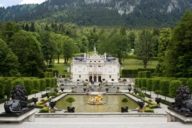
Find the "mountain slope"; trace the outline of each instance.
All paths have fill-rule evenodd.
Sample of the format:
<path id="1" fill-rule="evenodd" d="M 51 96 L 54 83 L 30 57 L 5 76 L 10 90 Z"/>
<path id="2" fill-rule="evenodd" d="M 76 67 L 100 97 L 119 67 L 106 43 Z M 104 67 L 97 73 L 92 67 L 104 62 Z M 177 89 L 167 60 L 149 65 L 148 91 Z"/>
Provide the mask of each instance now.
<path id="1" fill-rule="evenodd" d="M 117 25 L 140 26 L 164 26 L 173 25 L 180 17 L 186 9 L 192 9 L 192 0 L 49 0 L 39 5 L 28 5 L 16 6 L 5 9 L 1 7 L 0 11 L 1 21 L 14 20 L 19 21 L 28 20 L 26 21 L 35 20 L 40 20 L 54 22 L 71 22 L 76 23 L 80 25 Z"/>

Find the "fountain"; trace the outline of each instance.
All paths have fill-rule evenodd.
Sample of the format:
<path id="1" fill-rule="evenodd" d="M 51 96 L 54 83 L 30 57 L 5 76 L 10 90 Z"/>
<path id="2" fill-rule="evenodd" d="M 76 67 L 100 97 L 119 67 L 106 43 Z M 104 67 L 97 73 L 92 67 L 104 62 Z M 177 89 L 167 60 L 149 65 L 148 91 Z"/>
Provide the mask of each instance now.
<path id="1" fill-rule="evenodd" d="M 88 104 L 93 105 L 100 105 L 104 104 L 103 97 L 102 95 L 95 95 L 97 96 L 93 95 L 95 96 L 90 96 L 88 100 Z"/>

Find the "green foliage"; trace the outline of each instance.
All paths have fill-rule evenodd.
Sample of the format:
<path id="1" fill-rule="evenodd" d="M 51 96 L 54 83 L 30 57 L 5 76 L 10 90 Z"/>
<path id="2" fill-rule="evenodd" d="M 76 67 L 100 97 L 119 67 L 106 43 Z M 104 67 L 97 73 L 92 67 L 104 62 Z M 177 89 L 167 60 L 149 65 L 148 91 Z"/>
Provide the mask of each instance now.
<path id="1" fill-rule="evenodd" d="M 148 91 L 152 91 L 152 79 L 147 79 L 146 82 L 146 88 Z"/>
<path id="2" fill-rule="evenodd" d="M 170 83 L 169 85 L 169 80 L 161 80 L 160 83 L 160 94 L 166 96 L 170 95 L 169 94 L 169 87 Z"/>
<path id="3" fill-rule="evenodd" d="M 148 30 L 143 30 L 140 34 L 139 32 L 139 36 L 137 42 L 136 40 L 135 48 L 135 52 L 138 57 L 143 61 L 144 69 L 148 68 L 147 67 L 147 65 L 149 61 L 153 56 L 153 37 L 152 33 Z"/>
<path id="4" fill-rule="evenodd" d="M 30 76 L 42 76 L 44 71 L 45 67 L 43 60 L 43 56 L 41 51 L 40 44 L 36 37 L 31 33 L 23 31 L 18 31 L 20 32 L 15 33 L 12 38 L 12 42 L 10 42 L 9 46 L 10 46 L 13 52 L 17 55 L 19 63 L 19 70 L 23 75 Z"/>
<path id="5" fill-rule="evenodd" d="M 49 107 L 43 107 L 40 111 L 40 113 L 48 113 L 49 111 Z"/>
<path id="6" fill-rule="evenodd" d="M 63 45 L 63 52 L 64 62 L 67 63 L 68 63 L 69 59 L 72 57 L 75 52 L 75 47 L 74 43 L 72 39 L 68 38 L 69 39 L 66 39 Z"/>
<path id="7" fill-rule="evenodd" d="M 34 89 L 31 91 L 31 94 L 35 94 L 39 92 L 38 90 Z"/>
<path id="8" fill-rule="evenodd" d="M 1 66 L 0 71 L 0 76 L 13 76 L 18 74 L 18 60 L 16 56 L 15 55 L 4 41 L 0 39 L 0 68 Z"/>
<path id="9" fill-rule="evenodd" d="M 182 82 L 179 80 L 173 80 L 170 82 L 169 91 L 169 96 L 171 97 L 175 97 L 176 96 L 176 92 L 178 88 L 182 85 Z"/>
<path id="10" fill-rule="evenodd" d="M 75 102 L 75 99 L 73 97 L 69 97 L 65 100 L 69 103 L 71 103 Z"/>
<path id="11" fill-rule="evenodd" d="M 159 93 L 160 91 L 160 80 L 157 78 L 153 79 L 152 80 L 152 89 L 155 93 Z"/>
<path id="12" fill-rule="evenodd" d="M 145 76 L 146 77 L 150 77 L 150 74 L 154 72 L 156 70 L 154 69 L 123 69 L 122 72 L 122 77 L 129 77 L 130 78 L 141 77 L 141 74 L 138 75 L 139 71 L 141 73 L 142 71 L 142 77 Z"/>
<path id="13" fill-rule="evenodd" d="M 187 82 L 187 84 L 192 94 L 192 78 L 189 78 Z"/>
<path id="14" fill-rule="evenodd" d="M 138 5 L 138 1 L 126 0 L 117 0 L 119 1 L 114 0 L 107 2 L 94 2 L 87 4 L 86 2 L 77 0 L 49 0 L 42 4 L 37 5 L 37 4 L 24 5 L 20 5 L 7 8 L 1 8 L 0 11 L 1 21 L 8 21 L 12 20 L 17 21 L 31 21 L 36 20 L 44 22 L 52 22 L 52 26 L 55 32 L 56 31 L 63 28 L 54 24 L 57 22 L 65 22 L 67 23 L 72 22 L 77 24 L 86 26 L 90 25 L 111 26 L 115 26 L 126 25 L 132 27 L 149 27 L 153 26 L 158 27 L 162 27 L 175 24 L 175 20 L 176 22 L 182 14 L 184 10 L 191 8 L 191 0 L 179 1 L 177 5 L 180 10 L 174 9 L 170 12 L 167 12 L 167 8 L 168 8 L 172 1 L 168 0 L 156 1 L 158 0 L 148 1 L 141 1 Z M 127 14 L 125 13 L 121 15 L 117 12 L 119 8 L 125 9 L 129 8 L 129 4 L 135 7 L 132 13 Z M 32 30 L 30 24 L 27 30 Z M 72 31 L 67 31 L 67 28 L 66 33 L 70 33 Z M 48 26 L 46 30 L 51 30 Z M 118 8 L 116 7 L 118 4 Z"/>
<path id="15" fill-rule="evenodd" d="M 0 99 L 3 99 L 4 98 L 5 90 L 5 83 L 3 78 L 0 78 Z"/>
<path id="16" fill-rule="evenodd" d="M 44 32 L 46 33 L 41 33 L 42 42 L 41 40 L 42 48 L 42 50 L 44 58 L 47 63 L 48 66 L 52 64 L 53 58 L 56 51 L 56 43 L 54 42 L 55 40 L 53 38 L 53 34 L 48 32 Z"/>
<path id="17" fill-rule="evenodd" d="M 127 103 L 128 101 L 128 99 L 127 98 L 123 98 L 122 101 L 123 103 Z"/>
<path id="18" fill-rule="evenodd" d="M 151 72 L 149 71 L 142 71 L 138 72 L 138 77 L 143 78 L 147 78 L 151 77 Z"/>
<path id="19" fill-rule="evenodd" d="M 33 90 L 33 81 L 30 79 L 24 79 L 24 85 L 28 95 L 32 93 L 31 90 Z"/>
<path id="20" fill-rule="evenodd" d="M 35 88 L 32 88 L 39 91 L 40 89 L 40 83 L 39 79 L 33 79 L 33 87 Z"/>
<path id="21" fill-rule="evenodd" d="M 166 52 L 165 61 L 165 69 L 166 73 L 168 76 L 185 77 L 191 77 L 192 75 L 192 69 L 191 65 L 192 61 L 192 49 L 191 51 L 192 43 L 192 21 L 192 13 L 191 11 L 187 11 L 175 28 L 173 33 L 172 40 L 169 45 L 168 47 L 168 51 Z"/>
<path id="22" fill-rule="evenodd" d="M 40 91 L 42 91 L 46 89 L 46 80 L 44 79 L 40 79 Z"/>
<path id="23" fill-rule="evenodd" d="M 147 79 L 145 78 L 144 78 L 140 79 L 141 84 L 140 82 L 141 86 L 140 84 L 141 89 L 146 90 L 147 83 L 146 82 Z"/>

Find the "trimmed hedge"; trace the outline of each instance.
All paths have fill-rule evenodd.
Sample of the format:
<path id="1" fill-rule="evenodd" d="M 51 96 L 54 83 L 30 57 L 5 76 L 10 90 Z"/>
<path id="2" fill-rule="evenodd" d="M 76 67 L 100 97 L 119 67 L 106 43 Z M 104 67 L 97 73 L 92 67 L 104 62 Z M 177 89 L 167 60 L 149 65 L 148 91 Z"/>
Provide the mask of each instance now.
<path id="1" fill-rule="evenodd" d="M 171 81 L 167 80 L 164 80 L 160 81 L 160 94 L 165 96 L 169 96 L 169 87 L 170 83 L 169 82 Z"/>
<path id="2" fill-rule="evenodd" d="M 182 82 L 179 80 L 173 80 L 170 82 L 169 91 L 169 96 L 171 97 L 175 97 L 176 96 L 176 92 L 178 88 L 182 85 Z"/>
<path id="3" fill-rule="evenodd" d="M 150 71 L 150 74 L 155 72 L 155 69 L 123 69 L 122 71 L 122 75 L 121 73 L 122 77 L 126 77 L 133 78 L 138 77 L 138 73 L 143 71 L 143 72 L 147 73 L 147 75 L 151 76 L 148 74 Z"/>
<path id="4" fill-rule="evenodd" d="M 138 72 L 138 77 L 141 78 L 150 78 L 151 76 L 151 72 L 149 71 L 142 71 Z"/>
<path id="5" fill-rule="evenodd" d="M 192 94 L 192 78 L 190 78 L 187 80 L 187 84 Z"/>
<path id="6" fill-rule="evenodd" d="M 176 95 L 176 90 L 182 85 L 187 85 L 190 89 L 192 93 L 192 78 L 186 79 L 188 78 L 173 78 L 169 77 L 171 78 L 165 77 L 155 77 L 153 78 L 136 78 L 135 81 L 135 86 L 138 88 L 145 89 L 149 91 L 153 91 L 158 94 L 165 95 L 163 96 L 175 97 Z"/>
<path id="7" fill-rule="evenodd" d="M 0 77 L 0 99 L 3 99 L 5 95 L 9 98 L 10 97 L 10 93 L 13 87 L 17 85 L 23 85 L 26 89 L 28 95 L 33 93 L 34 91 L 32 93 L 32 90 L 37 90 L 36 92 L 42 91 L 47 89 L 47 87 L 51 87 L 50 88 L 58 86 L 56 84 L 56 79 L 54 78 L 42 78 L 42 79 L 31 77 L 22 77 L 18 78 L 14 77 Z"/>
<path id="8" fill-rule="evenodd" d="M 152 79 L 152 91 L 153 91 L 158 94 L 160 93 L 160 86 L 159 82 L 160 84 L 160 80 L 156 78 L 157 79 Z"/>
<path id="9" fill-rule="evenodd" d="M 152 79 L 147 79 L 146 82 L 146 88 L 148 91 L 152 91 L 153 87 L 152 89 Z"/>

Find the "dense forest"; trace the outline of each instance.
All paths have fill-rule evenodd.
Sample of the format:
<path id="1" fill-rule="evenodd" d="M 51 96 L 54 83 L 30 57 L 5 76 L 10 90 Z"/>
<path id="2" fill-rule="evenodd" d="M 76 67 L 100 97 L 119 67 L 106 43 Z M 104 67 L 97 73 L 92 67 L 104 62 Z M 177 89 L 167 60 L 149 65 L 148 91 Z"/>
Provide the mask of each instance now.
<path id="1" fill-rule="evenodd" d="M 36 4 L 32 5 L 21 5 L 5 8 L 0 8 L 0 21 L 32 21 L 37 20 L 41 22 L 46 22 L 50 23 L 53 22 L 70 23 L 68 22 L 74 23 L 78 25 L 83 25 L 88 26 L 86 25 L 113 26 L 118 26 L 141 27 L 157 27 L 174 26 L 175 24 L 180 18 L 185 10 L 192 8 L 192 4 L 191 0 L 183 0 L 185 1 L 177 0 L 133 0 L 75 0 L 49 0 L 39 5 Z"/>

